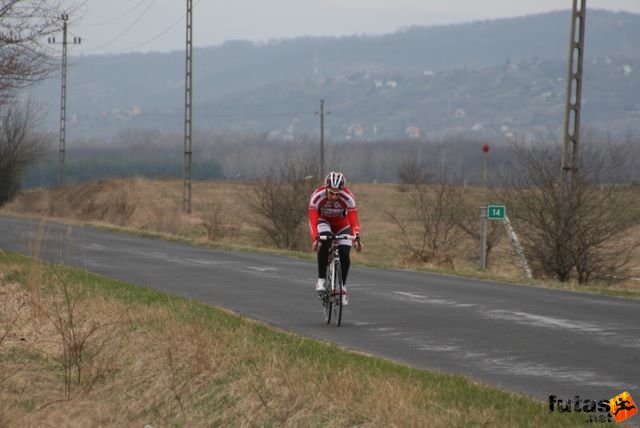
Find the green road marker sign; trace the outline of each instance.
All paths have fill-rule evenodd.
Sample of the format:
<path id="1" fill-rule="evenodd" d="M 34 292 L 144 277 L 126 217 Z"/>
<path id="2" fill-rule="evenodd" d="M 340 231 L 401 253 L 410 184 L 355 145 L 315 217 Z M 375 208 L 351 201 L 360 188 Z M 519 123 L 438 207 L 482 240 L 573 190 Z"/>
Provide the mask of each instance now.
<path id="1" fill-rule="evenodd" d="M 487 218 L 490 220 L 505 220 L 506 214 L 506 207 L 503 205 L 488 205 L 487 208 Z"/>

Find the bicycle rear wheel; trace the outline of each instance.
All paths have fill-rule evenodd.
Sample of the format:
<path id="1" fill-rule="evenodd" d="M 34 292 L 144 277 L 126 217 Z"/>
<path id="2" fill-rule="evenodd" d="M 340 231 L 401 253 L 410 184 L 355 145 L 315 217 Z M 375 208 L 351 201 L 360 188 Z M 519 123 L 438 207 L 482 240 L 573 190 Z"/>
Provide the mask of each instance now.
<path id="1" fill-rule="evenodd" d="M 342 302 L 343 286 L 341 265 L 339 259 L 335 258 L 333 266 L 334 270 L 334 282 L 333 286 L 334 296 L 333 295 L 334 301 L 335 320 L 336 326 L 340 326 L 341 324 L 343 307 Z"/>

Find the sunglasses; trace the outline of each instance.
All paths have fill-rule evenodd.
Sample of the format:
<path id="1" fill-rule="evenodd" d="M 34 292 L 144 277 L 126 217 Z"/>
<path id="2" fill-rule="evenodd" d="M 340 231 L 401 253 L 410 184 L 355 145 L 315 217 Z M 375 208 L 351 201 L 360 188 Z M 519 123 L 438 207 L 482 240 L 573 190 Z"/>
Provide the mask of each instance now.
<path id="1" fill-rule="evenodd" d="M 339 195 L 340 193 L 339 189 L 338 191 L 331 190 L 327 190 L 328 192 L 329 193 L 333 195 Z"/>

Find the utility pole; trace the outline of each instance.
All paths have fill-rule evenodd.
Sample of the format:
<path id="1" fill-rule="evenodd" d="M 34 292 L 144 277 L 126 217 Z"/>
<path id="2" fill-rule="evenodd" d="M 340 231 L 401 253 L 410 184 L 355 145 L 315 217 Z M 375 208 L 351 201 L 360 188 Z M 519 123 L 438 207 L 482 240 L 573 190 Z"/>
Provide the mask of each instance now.
<path id="1" fill-rule="evenodd" d="M 320 115 L 320 157 L 319 176 L 320 180 L 324 178 L 325 170 L 325 162 L 324 157 L 325 159 L 324 140 L 324 118 L 325 114 L 324 107 L 324 99 L 320 99 L 320 111 L 315 113 Z M 326 112 L 326 114 L 330 114 L 330 112 Z"/>
<path id="2" fill-rule="evenodd" d="M 65 167 L 66 140 L 66 100 L 67 78 L 67 43 L 68 45 L 67 34 L 68 25 L 67 23 L 69 18 L 68 14 L 62 14 L 61 18 L 63 22 L 62 60 L 61 75 L 61 108 L 59 138 L 59 164 L 58 185 L 61 186 L 64 184 Z M 81 38 L 79 37 L 73 37 L 73 44 L 81 44 Z M 55 37 L 50 37 L 47 41 L 51 44 L 56 44 Z"/>
<path id="3" fill-rule="evenodd" d="M 191 174 L 192 152 L 192 61 L 193 13 L 192 0 L 187 0 L 186 29 L 186 62 L 185 85 L 185 112 L 184 135 L 184 150 L 183 173 L 184 182 L 183 191 L 183 211 L 187 214 L 191 214 Z"/>
<path id="4" fill-rule="evenodd" d="M 580 130 L 580 117 L 582 90 L 582 80 L 584 48 L 586 11 L 586 0 L 573 0 L 568 68 L 567 93 L 564 127 L 564 148 L 562 158 L 563 182 L 569 182 L 567 175 L 570 175 L 570 181 L 573 187 L 577 167 Z"/>

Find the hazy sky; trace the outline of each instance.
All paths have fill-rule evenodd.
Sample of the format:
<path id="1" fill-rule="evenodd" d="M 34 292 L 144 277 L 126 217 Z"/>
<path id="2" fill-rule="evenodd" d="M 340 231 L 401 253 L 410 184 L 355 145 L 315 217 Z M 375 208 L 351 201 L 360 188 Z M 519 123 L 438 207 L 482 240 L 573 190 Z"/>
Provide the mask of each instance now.
<path id="1" fill-rule="evenodd" d="M 313 36 L 340 36 L 356 34 L 376 34 L 389 33 L 406 26 L 445 24 L 540 13 L 552 10 L 570 10 L 573 0 L 230 0 L 193 0 L 194 17 L 193 26 L 193 42 L 195 46 L 216 45 L 228 40 L 264 41 L 308 35 Z M 69 48 L 71 54 L 95 54 L 129 52 L 184 50 L 185 46 L 185 28 L 186 0 L 85 0 L 83 11 L 69 11 L 71 19 L 69 29 L 71 34 L 82 37 L 82 45 Z M 592 8 L 627 11 L 640 14 L 640 0 L 587 0 L 587 9 Z"/>

